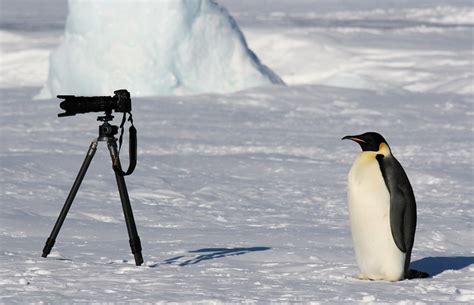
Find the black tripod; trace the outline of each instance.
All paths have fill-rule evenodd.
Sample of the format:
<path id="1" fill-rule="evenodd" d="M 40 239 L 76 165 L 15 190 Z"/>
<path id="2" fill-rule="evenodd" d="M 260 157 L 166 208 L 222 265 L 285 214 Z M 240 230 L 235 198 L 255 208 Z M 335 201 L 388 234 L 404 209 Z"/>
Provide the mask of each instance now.
<path id="1" fill-rule="evenodd" d="M 130 202 L 123 174 L 121 174 L 121 166 L 116 141 L 118 140 L 114 137 L 118 132 L 118 127 L 109 123 L 113 118 L 110 111 L 106 111 L 105 116 L 98 117 L 98 121 L 104 122 L 99 128 L 99 137 L 93 140 L 68 196 L 52 231 L 44 246 L 42 257 L 46 258 L 55 244 L 56 238 L 71 206 L 77 192 L 97 149 L 99 140 L 106 142 L 109 150 L 113 165 L 116 179 L 121 200 L 129 237 L 130 246 L 137 266 L 141 265 L 143 261 L 141 244 L 136 227 Z"/>

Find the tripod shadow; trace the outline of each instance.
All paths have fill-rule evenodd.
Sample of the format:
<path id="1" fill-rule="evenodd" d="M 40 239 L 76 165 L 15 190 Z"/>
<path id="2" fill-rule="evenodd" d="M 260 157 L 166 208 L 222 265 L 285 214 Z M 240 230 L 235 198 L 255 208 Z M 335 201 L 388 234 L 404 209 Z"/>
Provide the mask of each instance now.
<path id="1" fill-rule="evenodd" d="M 432 277 L 442 273 L 448 270 L 460 270 L 474 264 L 474 256 L 454 256 L 450 257 L 426 257 L 411 263 L 410 267 L 414 269 L 426 272 Z"/>
<path id="2" fill-rule="evenodd" d="M 241 247 L 235 248 L 205 248 L 197 250 L 190 251 L 187 253 L 196 254 L 198 255 L 191 258 L 184 256 L 179 256 L 165 260 L 163 264 L 176 264 L 180 266 L 186 266 L 195 264 L 199 263 L 203 261 L 210 260 L 227 257 L 241 255 L 253 252 L 265 251 L 272 249 L 269 247 L 251 247 L 247 248 Z M 186 259 L 183 262 L 182 259 Z"/>

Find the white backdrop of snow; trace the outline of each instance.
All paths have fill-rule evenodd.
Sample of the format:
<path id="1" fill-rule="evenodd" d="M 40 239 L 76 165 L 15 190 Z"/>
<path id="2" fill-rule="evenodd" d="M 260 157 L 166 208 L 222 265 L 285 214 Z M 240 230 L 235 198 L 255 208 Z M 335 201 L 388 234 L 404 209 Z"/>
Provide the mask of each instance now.
<path id="1" fill-rule="evenodd" d="M 67 12 L 64 0 L 0 0 L 0 123 L 0 302 L 18 304 L 45 302 L 50 304 L 85 303 L 288 303 L 357 304 L 361 303 L 442 304 L 474 303 L 474 258 L 473 221 L 474 209 L 473 104 L 472 7 L 470 0 L 409 0 L 387 1 L 361 0 L 220 0 L 238 21 L 250 46 L 289 86 L 262 87 L 228 94 L 133 98 L 134 115 L 139 133 L 139 162 L 135 173 L 126 179 L 144 251 L 145 266 L 135 267 L 107 150 L 102 143 L 87 174 L 49 259 L 40 258 L 42 247 L 55 222 L 92 137 L 97 136 L 95 115 L 79 115 L 65 119 L 56 118 L 58 100 L 32 101 L 47 78 L 48 53 L 60 44 Z M 431 273 L 433 278 L 393 283 L 361 281 L 352 278 L 358 271 L 352 247 L 346 200 L 346 175 L 358 150 L 355 144 L 340 142 L 341 135 L 375 129 L 385 136 L 410 177 L 418 203 L 418 223 L 412 267 Z"/>
<path id="2" fill-rule="evenodd" d="M 116 88 L 127 88 L 135 96 L 148 96 L 212 92 L 225 93 L 263 85 L 284 83 L 279 77 L 260 62 L 256 55 L 248 48 L 244 37 L 237 24 L 224 8 L 211 0 L 189 0 L 133 1 L 127 0 L 115 1 L 69 0 L 69 14 L 66 25 L 64 41 L 51 55 L 48 82 L 39 97 L 48 97 L 63 93 L 90 95 L 111 94 Z"/>

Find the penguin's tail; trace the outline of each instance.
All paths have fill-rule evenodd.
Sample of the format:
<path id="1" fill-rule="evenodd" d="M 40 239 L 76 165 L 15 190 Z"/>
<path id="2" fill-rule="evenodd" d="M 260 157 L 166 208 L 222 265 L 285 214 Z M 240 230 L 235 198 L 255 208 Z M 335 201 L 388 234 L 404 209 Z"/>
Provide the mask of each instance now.
<path id="1" fill-rule="evenodd" d="M 409 280 L 414 279 L 423 278 L 427 278 L 431 276 L 429 274 L 425 272 L 412 269 L 411 268 L 405 278 Z"/>

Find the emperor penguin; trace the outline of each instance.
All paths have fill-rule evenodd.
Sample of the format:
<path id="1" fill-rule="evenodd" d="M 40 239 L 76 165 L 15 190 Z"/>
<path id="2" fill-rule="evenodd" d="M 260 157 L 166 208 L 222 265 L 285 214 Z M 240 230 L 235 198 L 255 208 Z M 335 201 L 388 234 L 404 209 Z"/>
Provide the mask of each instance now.
<path id="1" fill-rule="evenodd" d="M 353 163 L 348 176 L 348 193 L 349 213 L 352 237 L 356 258 L 360 270 L 359 279 L 395 281 L 406 279 L 429 277 L 427 273 L 409 269 L 411 255 L 414 242 L 417 218 L 415 197 L 407 175 L 398 160 L 393 156 L 390 148 L 383 136 L 375 132 L 369 132 L 358 135 L 346 136 L 341 139 L 349 139 L 359 144 L 362 150 Z"/>

